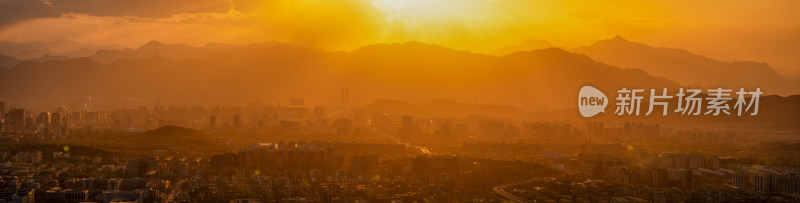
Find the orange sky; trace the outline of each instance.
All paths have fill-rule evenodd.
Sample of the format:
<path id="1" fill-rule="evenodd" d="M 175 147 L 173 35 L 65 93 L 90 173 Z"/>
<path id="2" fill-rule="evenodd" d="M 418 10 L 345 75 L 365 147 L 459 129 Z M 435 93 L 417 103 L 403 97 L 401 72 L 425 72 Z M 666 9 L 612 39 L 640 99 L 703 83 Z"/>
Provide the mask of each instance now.
<path id="1" fill-rule="evenodd" d="M 432 43 L 463 50 L 485 53 L 530 39 L 543 39 L 556 46 L 570 48 L 621 35 L 631 40 L 658 46 L 681 48 L 714 58 L 726 60 L 751 60 L 768 62 L 771 66 L 786 73 L 800 75 L 800 1 L 784 0 L 641 1 L 544 0 L 280 0 L 265 1 L 245 0 L 184 0 L 166 1 L 96 0 L 78 1 L 56 0 L 11 0 L 0 3 L 0 19 L 0 40 L 23 42 L 68 39 L 91 44 L 116 44 L 135 48 L 151 40 L 201 46 L 208 42 L 245 43 L 275 40 L 308 44 L 328 50 L 350 50 L 368 44 L 413 41 Z"/>

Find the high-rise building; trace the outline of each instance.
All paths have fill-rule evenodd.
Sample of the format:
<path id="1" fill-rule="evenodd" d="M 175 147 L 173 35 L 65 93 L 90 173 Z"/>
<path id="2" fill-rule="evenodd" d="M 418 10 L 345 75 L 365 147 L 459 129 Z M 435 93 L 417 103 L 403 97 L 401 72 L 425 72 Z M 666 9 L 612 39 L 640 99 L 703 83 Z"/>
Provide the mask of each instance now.
<path id="1" fill-rule="evenodd" d="M 36 122 L 36 129 L 39 133 L 39 136 L 43 139 L 50 138 L 51 134 L 51 114 L 48 112 L 41 112 L 38 116 Z"/>
<path id="2" fill-rule="evenodd" d="M 6 112 L 6 103 L 2 101 L 0 101 L 0 118 L 3 118 Z"/>
<path id="3" fill-rule="evenodd" d="M 129 159 L 126 169 L 128 175 L 133 176 L 139 176 L 141 166 L 140 165 L 140 160 L 135 158 L 130 158 L 132 159 Z"/>
<path id="4" fill-rule="evenodd" d="M 684 154 L 676 154 L 678 155 L 674 155 L 674 167 L 677 168 L 688 168 L 689 164 L 689 156 Z"/>
<path id="5" fill-rule="evenodd" d="M 5 121 L 10 129 L 8 129 L 9 131 L 20 130 L 25 130 L 26 126 L 26 122 L 25 113 L 24 109 L 11 109 L 5 116 Z"/>
<path id="6" fill-rule="evenodd" d="M 699 168 L 705 168 L 705 161 L 706 161 L 704 156 L 699 154 L 697 155 L 689 155 L 688 158 L 688 168 L 694 169 Z"/>
<path id="7" fill-rule="evenodd" d="M 183 162 L 177 165 L 177 175 L 181 177 L 188 177 L 188 167 L 187 163 Z"/>
<path id="8" fill-rule="evenodd" d="M 352 129 L 352 121 L 349 119 L 343 118 L 339 118 L 333 122 L 333 124 L 336 129 L 337 135 L 348 135 Z"/>
<path id="9" fill-rule="evenodd" d="M 712 169 L 718 169 L 719 167 L 719 157 L 717 156 L 711 156 L 709 160 L 708 167 Z"/>
<path id="10" fill-rule="evenodd" d="M 324 118 L 325 114 L 325 108 L 321 106 L 315 106 L 314 109 L 314 116 L 316 119 L 320 119 Z"/>
<path id="11" fill-rule="evenodd" d="M 64 139 L 69 136 L 69 118 L 64 115 L 62 115 L 61 122 L 61 138 Z"/>
<path id="12" fill-rule="evenodd" d="M 693 170 L 689 170 L 681 169 L 680 168 L 678 176 L 679 175 L 678 179 L 681 185 L 679 186 L 684 189 L 690 190 L 692 189 L 693 181 Z"/>
<path id="13" fill-rule="evenodd" d="M 35 151 L 31 153 L 31 163 L 32 163 L 36 164 L 41 163 L 42 159 L 42 151 Z"/>
<path id="14" fill-rule="evenodd" d="M 304 99 L 300 98 L 294 98 L 290 99 L 290 107 L 303 107 L 305 106 L 304 101 Z"/>
<path id="15" fill-rule="evenodd" d="M 240 115 L 235 115 L 233 118 L 234 127 L 237 129 L 241 128 L 242 126 L 242 120 Z"/>
<path id="16" fill-rule="evenodd" d="M 412 116 L 404 115 L 402 118 L 402 126 L 400 127 L 408 128 L 413 127 L 413 118 Z"/>
<path id="17" fill-rule="evenodd" d="M 212 129 L 216 128 L 216 116 L 212 115 L 209 118 L 209 128 Z"/>
<path id="18" fill-rule="evenodd" d="M 34 115 L 29 115 L 25 117 L 24 128 L 24 130 L 29 131 L 35 131 L 37 128 L 36 116 L 35 118 Z"/>
<path id="19" fill-rule="evenodd" d="M 54 187 L 44 193 L 45 202 L 82 202 L 88 200 L 89 194 L 88 190 L 79 190 L 65 189 L 63 190 L 59 187 Z"/>
<path id="20" fill-rule="evenodd" d="M 62 136 L 62 127 L 61 129 L 62 123 L 62 114 L 57 112 L 54 112 L 51 116 L 51 136 L 57 138 L 61 138 Z"/>
<path id="21" fill-rule="evenodd" d="M 421 128 L 418 127 L 414 125 L 413 118 L 412 116 L 404 115 L 402 118 L 401 125 L 399 129 L 398 130 L 398 134 L 401 136 L 417 135 L 421 132 Z"/>
<path id="22" fill-rule="evenodd" d="M 668 182 L 668 172 L 667 170 L 662 168 L 658 168 L 653 170 L 653 180 L 652 182 L 654 187 L 666 187 Z"/>

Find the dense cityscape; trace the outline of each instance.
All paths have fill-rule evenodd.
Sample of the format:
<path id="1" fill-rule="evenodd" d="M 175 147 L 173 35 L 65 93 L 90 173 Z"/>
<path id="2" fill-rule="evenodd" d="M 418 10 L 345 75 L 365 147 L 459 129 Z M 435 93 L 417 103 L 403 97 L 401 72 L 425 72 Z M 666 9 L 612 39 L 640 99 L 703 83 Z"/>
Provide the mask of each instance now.
<path id="1" fill-rule="evenodd" d="M 324 106 L 306 107 L 303 99 L 293 99 L 285 106 L 256 102 L 243 106 L 138 106 L 106 110 L 94 109 L 89 97 L 78 108 L 54 107 L 52 111 L 34 111 L 16 107 L 14 103 L 1 102 L 3 150 L 0 155 L 1 200 L 7 202 L 375 202 L 739 202 L 794 202 L 800 200 L 800 173 L 797 169 L 797 159 L 788 164 L 772 158 L 771 154 L 795 145 L 780 146 L 765 154 L 732 152 L 732 149 L 758 148 L 773 142 L 797 142 L 797 135 L 781 131 L 759 133 L 720 129 L 683 129 L 647 123 L 590 121 L 586 122 L 531 122 L 482 116 L 451 117 L 427 115 L 392 115 L 368 107 Z M 198 138 L 177 137 L 165 146 L 133 146 L 151 143 L 129 143 L 116 137 L 139 136 L 193 136 Z M 168 145 L 194 145 L 183 151 Z"/>

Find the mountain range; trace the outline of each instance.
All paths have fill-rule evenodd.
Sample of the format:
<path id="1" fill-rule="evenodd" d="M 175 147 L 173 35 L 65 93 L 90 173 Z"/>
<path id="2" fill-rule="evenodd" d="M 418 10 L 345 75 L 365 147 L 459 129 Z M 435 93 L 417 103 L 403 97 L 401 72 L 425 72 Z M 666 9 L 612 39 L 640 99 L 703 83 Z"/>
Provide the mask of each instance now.
<path id="1" fill-rule="evenodd" d="M 30 42 L 24 43 L 5 41 L 0 41 L 0 54 L 10 56 L 22 60 L 28 60 L 42 57 L 46 55 L 54 56 L 83 57 L 94 54 L 97 50 L 114 49 L 121 49 L 123 46 L 111 45 L 98 46 L 81 43 L 69 40 L 62 39 L 50 42 Z"/>
<path id="2" fill-rule="evenodd" d="M 176 99 L 191 97 L 202 94 L 233 99 L 269 98 L 279 101 L 290 98 L 303 98 L 323 104 L 337 104 L 340 99 L 340 89 L 345 86 L 350 92 L 350 100 L 355 104 L 365 104 L 378 99 L 392 99 L 408 101 L 424 101 L 433 98 L 450 98 L 458 101 L 491 100 L 528 109 L 572 106 L 574 94 L 583 84 L 595 84 L 610 90 L 625 87 L 678 87 L 679 84 L 664 78 L 654 77 L 638 69 L 622 69 L 595 61 L 586 56 L 555 48 L 526 51 L 503 56 L 490 56 L 416 42 L 371 45 L 349 52 L 329 52 L 296 44 L 275 42 L 245 45 L 211 45 L 204 47 L 190 47 L 182 45 L 169 45 L 153 42 L 134 50 L 101 51 L 89 57 L 39 63 L 26 60 L 9 69 L 0 69 L 0 94 L 9 97 L 72 96 L 87 96 L 94 95 L 126 97 Z M 116 59 L 108 63 L 96 62 L 101 59 Z"/>
<path id="3" fill-rule="evenodd" d="M 611 39 L 599 41 L 591 45 L 572 49 L 571 51 L 589 56 L 596 60 L 619 67 L 640 69 L 654 75 L 671 79 L 681 84 L 694 87 L 713 88 L 719 87 L 736 89 L 741 88 L 761 88 L 772 94 L 787 95 L 800 93 L 800 80 L 790 80 L 780 75 L 772 68 L 765 63 L 749 61 L 722 61 L 691 53 L 686 50 L 660 47 L 653 47 L 642 43 L 632 42 L 621 37 L 617 36 Z"/>
<path id="4" fill-rule="evenodd" d="M 196 98 L 200 94 L 234 101 L 260 98 L 281 101 L 291 98 L 303 98 L 321 104 L 338 104 L 341 100 L 341 88 L 350 90 L 349 99 L 353 104 L 367 104 L 378 99 L 419 102 L 438 97 L 456 101 L 492 101 L 500 104 L 517 106 L 527 111 L 573 107 L 575 94 L 581 86 L 589 84 L 608 92 L 623 88 L 725 87 L 760 87 L 768 94 L 797 94 L 799 85 L 779 75 L 766 64 L 753 62 L 724 62 L 689 53 L 681 49 L 657 48 L 616 37 L 592 45 L 569 50 L 551 47 L 545 40 L 530 40 L 519 45 L 499 49 L 497 53 L 512 52 L 508 54 L 487 55 L 452 49 L 436 45 L 415 42 L 370 45 L 348 52 L 331 52 L 293 43 L 271 42 L 242 45 L 211 44 L 201 47 L 163 43 L 154 41 L 135 49 L 114 49 L 100 50 L 84 57 L 55 56 L 46 54 L 37 59 L 19 60 L 13 57 L 0 57 L 0 65 L 14 63 L 13 68 L 0 68 L 0 94 L 4 97 L 73 97 L 96 96 L 178 99 Z M 76 44 L 61 40 L 49 44 L 62 44 L 58 50 L 66 50 Z"/>
<path id="5" fill-rule="evenodd" d="M 544 40 L 536 39 L 530 39 L 518 44 L 517 44 L 500 48 L 492 52 L 492 55 L 501 56 L 510 54 L 515 52 L 542 49 L 551 48 L 555 46 Z"/>

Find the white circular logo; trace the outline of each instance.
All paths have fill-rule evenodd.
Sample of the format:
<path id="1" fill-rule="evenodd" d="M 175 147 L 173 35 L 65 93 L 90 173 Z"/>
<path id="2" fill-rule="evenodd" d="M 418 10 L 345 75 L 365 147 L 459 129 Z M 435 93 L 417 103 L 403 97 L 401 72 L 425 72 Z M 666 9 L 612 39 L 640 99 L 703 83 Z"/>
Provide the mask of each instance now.
<path id="1" fill-rule="evenodd" d="M 609 101 L 605 94 L 598 89 L 594 87 L 590 86 L 583 86 L 579 92 L 578 102 L 578 106 L 580 114 L 584 117 L 591 117 L 605 111 Z"/>

